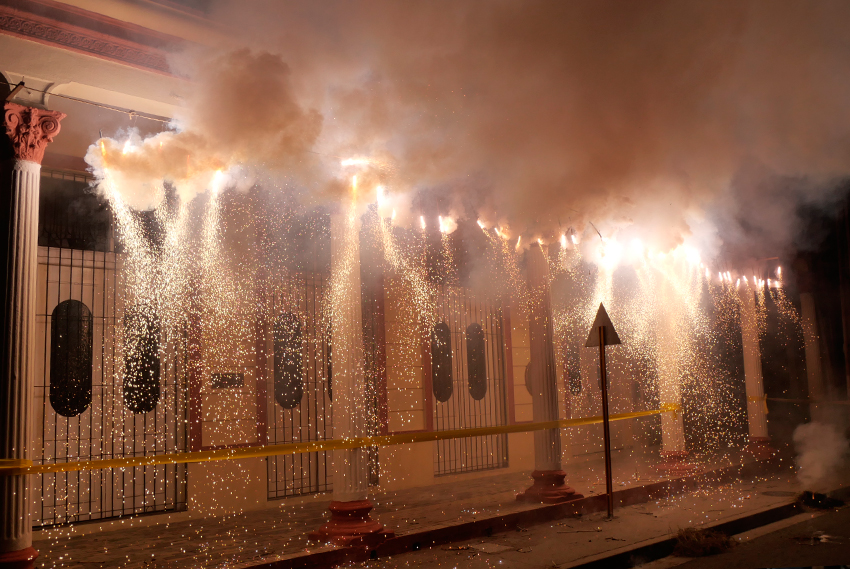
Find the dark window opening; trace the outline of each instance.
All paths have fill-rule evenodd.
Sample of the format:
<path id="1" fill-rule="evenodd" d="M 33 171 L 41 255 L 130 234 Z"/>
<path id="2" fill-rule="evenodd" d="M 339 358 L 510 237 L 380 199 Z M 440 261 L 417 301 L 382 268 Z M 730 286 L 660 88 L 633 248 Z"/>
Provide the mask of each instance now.
<path id="1" fill-rule="evenodd" d="M 89 187 L 91 180 L 86 176 L 54 171 L 48 168 L 42 168 L 39 199 L 39 227 L 38 242 L 39 246 L 70 248 L 80 250 L 111 251 L 111 212 L 106 202 Z"/>
<path id="2" fill-rule="evenodd" d="M 453 381 L 451 335 L 450 328 L 446 323 L 440 322 L 433 327 L 431 338 L 431 375 L 432 387 L 435 398 L 440 402 L 446 402 L 451 398 L 453 390 Z"/>
<path id="3" fill-rule="evenodd" d="M 483 329 L 479 323 L 473 323 L 468 326 L 466 330 L 467 357 L 468 377 L 468 386 L 470 395 L 476 400 L 480 400 L 484 398 L 487 388 L 486 365 L 486 356 L 485 337 Z"/>
<path id="4" fill-rule="evenodd" d="M 285 409 L 293 409 L 299 404 L 303 396 L 303 366 L 302 357 L 303 339 L 300 320 L 293 314 L 287 313 L 280 316 L 276 319 L 273 332 L 274 352 L 274 388 L 275 400 Z"/>
<path id="5" fill-rule="evenodd" d="M 160 397 L 160 368 L 159 347 L 160 325 L 158 317 L 150 306 L 141 303 L 129 309 L 124 316 L 125 350 L 124 361 L 124 381 L 123 392 L 125 404 L 133 413 L 145 413 L 154 410 Z"/>
<path id="6" fill-rule="evenodd" d="M 54 411 L 65 417 L 73 417 L 81 414 L 88 408 L 92 400 L 93 317 L 91 312 L 85 304 L 76 300 L 67 300 L 58 304 L 51 314 L 51 334 L 49 399 Z"/>

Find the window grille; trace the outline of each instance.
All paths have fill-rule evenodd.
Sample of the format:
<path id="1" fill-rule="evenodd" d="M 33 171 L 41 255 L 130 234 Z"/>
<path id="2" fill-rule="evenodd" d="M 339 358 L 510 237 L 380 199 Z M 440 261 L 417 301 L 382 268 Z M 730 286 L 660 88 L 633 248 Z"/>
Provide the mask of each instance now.
<path id="1" fill-rule="evenodd" d="M 124 404 L 122 384 L 124 368 L 122 336 L 125 297 L 122 276 L 122 256 L 117 253 L 110 212 L 86 186 L 92 177 L 77 173 L 56 172 L 43 167 L 39 214 L 35 356 L 34 423 L 31 447 L 35 449 L 34 463 L 44 464 L 166 454 L 187 451 L 185 345 L 183 337 L 160 338 L 161 369 L 159 402 L 149 413 L 132 413 Z M 180 511 L 186 508 L 186 465 L 160 465 L 128 468 L 32 475 L 32 523 L 35 528 L 150 513 Z M 53 382 L 59 381 L 53 338 L 68 322 L 62 323 L 63 315 L 74 321 L 73 309 L 56 309 L 66 301 L 78 301 L 88 309 L 91 334 L 90 404 L 74 417 L 58 413 L 50 393 Z"/>
<path id="2" fill-rule="evenodd" d="M 324 317 L 323 303 L 326 292 L 326 275 L 319 273 L 288 273 L 269 280 L 266 292 L 271 329 L 266 337 L 267 371 L 267 393 L 273 393 L 274 397 L 267 397 L 267 432 L 269 444 L 274 444 L 332 439 L 333 427 L 328 375 L 330 370 L 327 322 Z M 332 491 L 332 465 L 329 451 L 268 457 L 268 498 L 273 499 L 323 492 Z"/>
<path id="3" fill-rule="evenodd" d="M 464 287 L 445 285 L 439 290 L 437 319 L 449 328 L 452 357 L 452 396 L 445 402 L 435 399 L 433 403 L 434 423 L 435 430 L 445 430 L 503 425 L 507 424 L 503 319 L 501 303 L 497 301 L 477 299 Z M 507 435 L 501 434 L 435 442 L 435 475 L 443 475 L 508 467 Z"/>

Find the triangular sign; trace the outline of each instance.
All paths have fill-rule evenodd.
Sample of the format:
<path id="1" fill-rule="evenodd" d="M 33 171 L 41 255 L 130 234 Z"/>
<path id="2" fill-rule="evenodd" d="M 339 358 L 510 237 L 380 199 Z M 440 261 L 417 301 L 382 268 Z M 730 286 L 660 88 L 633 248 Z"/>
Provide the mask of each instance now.
<path id="1" fill-rule="evenodd" d="M 599 328 L 603 326 L 605 327 L 604 339 L 605 345 L 612 345 L 621 344 L 621 341 L 603 305 L 601 303 L 600 306 L 586 342 L 585 347 L 597 347 L 600 345 L 599 338 Z"/>

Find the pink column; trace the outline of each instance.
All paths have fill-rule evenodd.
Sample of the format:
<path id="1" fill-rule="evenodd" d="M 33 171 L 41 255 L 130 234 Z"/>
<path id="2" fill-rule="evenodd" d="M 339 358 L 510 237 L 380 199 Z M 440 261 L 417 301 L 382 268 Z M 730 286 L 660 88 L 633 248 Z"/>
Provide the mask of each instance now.
<path id="1" fill-rule="evenodd" d="M 4 164 L 0 216 L 3 258 L 0 267 L 3 272 L 3 333 L 0 343 L 0 461 L 7 464 L 31 465 L 30 451 L 27 447 L 30 437 L 30 412 L 34 379 L 33 352 L 34 338 L 40 169 L 45 147 L 59 131 L 64 114 L 6 102 L 4 115 L 6 131 L 14 153 L 13 158 Z M 29 480 L 26 475 L 0 476 L 0 569 L 20 569 L 31 568 L 38 554 L 32 545 Z"/>
<path id="2" fill-rule="evenodd" d="M 558 420 L 558 403 L 551 309 L 548 261 L 542 248 L 535 242 L 527 253 L 527 276 L 531 299 L 529 309 L 530 355 L 530 382 L 532 390 L 533 418 L 535 423 Z M 561 466 L 560 429 L 548 429 L 534 432 L 535 469 L 532 473 L 533 485 L 517 496 L 517 500 L 544 503 L 560 503 L 583 497 L 564 483 L 566 475 Z"/>

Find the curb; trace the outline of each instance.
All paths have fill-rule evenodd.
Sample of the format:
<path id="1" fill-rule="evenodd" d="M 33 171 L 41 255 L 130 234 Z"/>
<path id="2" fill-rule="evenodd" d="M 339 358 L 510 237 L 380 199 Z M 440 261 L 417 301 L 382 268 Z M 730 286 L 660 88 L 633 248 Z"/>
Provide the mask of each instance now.
<path id="1" fill-rule="evenodd" d="M 673 537 L 662 537 L 635 544 L 558 566 L 561 569 L 629 569 L 637 565 L 664 558 L 673 554 L 677 539 Z M 730 520 L 700 526 L 701 529 L 712 529 L 733 536 L 809 511 L 796 501 L 747 514 Z M 844 487 L 829 493 L 831 496 L 846 500 L 850 499 L 850 487 Z"/>
<path id="2" fill-rule="evenodd" d="M 542 505 L 526 510 L 499 515 L 479 520 L 433 527 L 400 535 L 385 542 L 373 549 L 325 546 L 284 556 L 273 560 L 258 560 L 237 564 L 240 569 L 304 569 L 316 567 L 331 567 L 347 563 L 354 563 L 391 556 L 444 544 L 492 535 L 567 517 L 572 517 L 607 510 L 606 494 L 601 494 L 582 498 L 560 505 Z M 706 486 L 716 486 L 735 480 L 763 474 L 772 466 L 768 463 L 748 462 L 683 477 L 625 489 L 614 492 L 614 507 L 624 507 L 682 494 Z M 634 555 L 631 550 L 604 557 L 606 567 L 632 567 L 629 561 Z M 737 533 L 780 519 L 761 512 L 749 516 L 760 520 L 750 527 L 740 520 L 729 521 L 724 524 L 743 524 Z M 675 540 L 661 539 L 659 543 L 647 544 L 635 549 L 648 548 L 646 553 L 666 551 L 664 543 Z M 787 517 L 796 513 L 795 503 L 775 509 L 792 508 L 781 517 Z M 618 556 L 625 556 L 622 565 L 617 565 Z M 590 568 L 596 561 L 589 561 Z"/>

